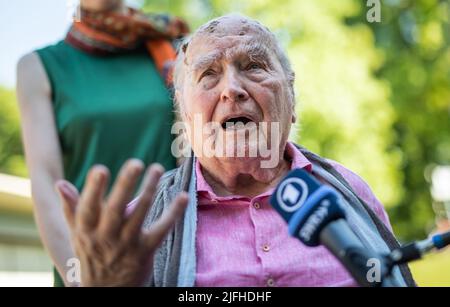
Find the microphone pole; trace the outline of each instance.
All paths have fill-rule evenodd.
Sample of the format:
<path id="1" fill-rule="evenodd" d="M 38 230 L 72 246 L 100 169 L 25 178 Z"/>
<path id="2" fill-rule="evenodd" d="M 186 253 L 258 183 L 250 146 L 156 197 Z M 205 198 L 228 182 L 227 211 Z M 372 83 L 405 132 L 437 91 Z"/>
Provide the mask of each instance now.
<path id="1" fill-rule="evenodd" d="M 450 231 L 448 232 L 434 235 L 425 240 L 413 242 L 397 249 L 391 252 L 389 257 L 394 265 L 402 264 L 405 263 L 420 259 L 426 254 L 432 251 L 444 249 L 446 246 L 450 245 Z"/>

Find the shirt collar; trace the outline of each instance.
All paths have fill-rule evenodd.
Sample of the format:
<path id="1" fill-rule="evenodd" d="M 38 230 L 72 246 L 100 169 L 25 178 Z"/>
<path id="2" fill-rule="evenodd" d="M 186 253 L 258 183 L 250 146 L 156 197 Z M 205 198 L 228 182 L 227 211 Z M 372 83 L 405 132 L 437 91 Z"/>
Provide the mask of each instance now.
<path id="1" fill-rule="evenodd" d="M 312 164 L 301 152 L 293 143 L 287 142 L 285 149 L 285 156 L 291 163 L 291 170 L 298 168 L 304 169 L 311 173 L 312 169 Z M 204 178 L 199 160 L 197 158 L 195 167 L 196 177 L 196 184 L 197 192 L 208 195 L 212 199 L 230 199 L 243 198 L 243 196 L 235 195 L 230 196 L 222 197 L 216 195 L 211 187 Z M 258 196 L 259 197 L 271 194 L 272 189 Z"/>

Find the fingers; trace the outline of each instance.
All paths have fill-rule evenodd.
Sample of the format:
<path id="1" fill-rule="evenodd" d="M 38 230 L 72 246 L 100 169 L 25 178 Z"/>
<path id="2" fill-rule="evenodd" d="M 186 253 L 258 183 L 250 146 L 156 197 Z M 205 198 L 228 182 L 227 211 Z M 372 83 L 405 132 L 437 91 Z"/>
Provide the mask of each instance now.
<path id="1" fill-rule="evenodd" d="M 55 187 L 62 201 L 63 207 L 63 211 L 70 228 L 74 230 L 75 222 L 75 215 L 76 207 L 78 203 L 79 199 L 79 194 L 77 190 L 70 182 L 64 180 L 60 180 L 56 182 Z"/>
<path id="2" fill-rule="evenodd" d="M 116 181 L 110 194 L 107 201 L 107 207 L 101 217 L 99 229 L 102 232 L 109 235 L 116 235 L 118 232 L 123 222 L 125 208 L 131 199 L 134 193 L 136 184 L 141 174 L 144 167 L 143 163 L 135 158 L 127 161 L 120 171 Z"/>
<path id="3" fill-rule="evenodd" d="M 85 185 L 80 198 L 79 206 L 76 212 L 76 224 L 83 230 L 90 230 L 97 227 L 101 211 L 102 210 L 103 198 L 106 190 L 109 177 L 109 172 L 107 168 L 100 165 L 95 166 L 89 171 Z"/>
<path id="4" fill-rule="evenodd" d="M 128 218 L 124 230 L 124 235 L 129 238 L 137 237 L 141 229 L 142 224 L 153 201 L 156 188 L 159 181 L 164 172 L 164 168 L 158 164 L 152 164 L 149 168 L 143 181 L 142 186 L 141 193 L 134 209 Z"/>
<path id="5" fill-rule="evenodd" d="M 144 241 L 147 244 L 148 248 L 153 250 L 159 246 L 165 237 L 175 224 L 178 219 L 183 215 L 188 203 L 188 196 L 186 192 L 182 192 L 175 199 L 170 206 L 156 222 L 155 222 L 144 236 Z"/>

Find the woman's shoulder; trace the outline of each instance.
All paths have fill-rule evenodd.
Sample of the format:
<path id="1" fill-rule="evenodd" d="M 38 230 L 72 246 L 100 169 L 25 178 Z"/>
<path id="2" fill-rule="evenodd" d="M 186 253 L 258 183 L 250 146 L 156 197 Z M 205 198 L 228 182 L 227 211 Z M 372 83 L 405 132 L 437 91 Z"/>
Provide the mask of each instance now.
<path id="1" fill-rule="evenodd" d="M 43 47 L 35 49 L 34 52 L 35 53 L 40 56 L 47 54 L 52 54 L 60 52 L 63 50 L 67 49 L 67 45 L 64 41 L 63 39 L 52 44 L 47 45 Z"/>
<path id="2" fill-rule="evenodd" d="M 22 56 L 19 60 L 17 64 L 17 89 L 19 90 L 22 88 L 33 91 L 34 92 L 38 91 L 47 94 L 49 94 L 51 90 L 50 84 L 48 78 L 41 60 L 37 52 L 33 51 Z"/>
<path id="3" fill-rule="evenodd" d="M 45 59 L 51 54 L 55 54 L 61 51 L 61 50 L 65 44 L 62 40 L 57 43 L 40 48 L 32 51 L 22 56 L 19 60 L 17 64 L 17 69 L 18 73 L 21 72 L 30 72 L 34 73 L 45 72 L 44 68 L 45 64 Z"/>
<path id="4" fill-rule="evenodd" d="M 20 57 L 17 63 L 17 67 L 18 71 L 20 68 L 21 70 L 25 69 L 29 69 L 29 68 L 38 66 L 40 64 L 39 61 L 39 56 L 36 51 L 32 51 Z"/>
<path id="5" fill-rule="evenodd" d="M 80 52 L 70 45 L 63 40 L 56 42 L 56 43 L 39 48 L 34 51 L 39 57 L 46 69 L 52 68 L 54 69 L 58 67 L 65 66 L 65 64 L 70 62 L 77 58 L 77 57 Z"/>

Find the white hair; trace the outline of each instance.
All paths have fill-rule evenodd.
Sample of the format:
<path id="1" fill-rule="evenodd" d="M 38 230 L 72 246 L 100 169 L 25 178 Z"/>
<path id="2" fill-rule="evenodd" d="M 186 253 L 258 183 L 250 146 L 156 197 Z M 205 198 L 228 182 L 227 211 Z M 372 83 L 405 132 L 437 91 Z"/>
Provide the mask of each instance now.
<path id="1" fill-rule="evenodd" d="M 257 21 L 242 15 L 233 13 L 216 18 L 199 27 L 192 35 L 185 37 L 179 46 L 175 63 L 173 79 L 175 91 L 181 91 L 184 81 L 185 74 L 184 67 L 186 64 L 186 55 L 189 45 L 197 36 L 215 32 L 221 21 L 231 18 L 236 19 L 240 19 L 243 24 L 251 25 L 252 29 L 261 35 L 264 39 L 264 44 L 274 51 L 277 58 L 283 70 L 287 80 L 290 91 L 292 104 L 295 102 L 294 84 L 295 74 L 292 69 L 290 61 L 281 45 L 275 35 L 266 27 Z M 175 102 L 176 110 L 179 110 L 179 101 L 175 96 Z"/>

